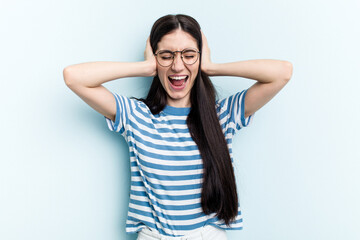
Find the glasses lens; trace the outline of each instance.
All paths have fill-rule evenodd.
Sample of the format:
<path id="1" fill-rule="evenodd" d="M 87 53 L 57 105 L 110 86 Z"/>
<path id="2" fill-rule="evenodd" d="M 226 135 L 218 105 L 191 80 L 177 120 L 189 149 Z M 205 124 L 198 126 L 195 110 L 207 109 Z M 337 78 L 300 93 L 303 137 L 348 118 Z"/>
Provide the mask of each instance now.
<path id="1" fill-rule="evenodd" d="M 197 51 L 192 49 L 187 49 L 182 52 L 183 60 L 185 64 L 189 64 L 189 65 L 193 64 L 197 61 L 198 57 Z"/>
<path id="2" fill-rule="evenodd" d="M 157 60 L 160 65 L 165 67 L 170 66 L 173 62 L 174 57 L 174 53 L 170 51 L 165 50 L 160 52 L 156 55 Z M 181 52 L 183 62 L 188 65 L 194 64 L 198 59 L 198 52 L 194 49 L 186 49 Z"/>
<path id="3" fill-rule="evenodd" d="M 160 65 L 165 66 L 170 66 L 172 64 L 173 60 L 173 53 L 168 51 L 162 51 L 164 52 L 159 52 L 157 56 L 157 59 Z"/>

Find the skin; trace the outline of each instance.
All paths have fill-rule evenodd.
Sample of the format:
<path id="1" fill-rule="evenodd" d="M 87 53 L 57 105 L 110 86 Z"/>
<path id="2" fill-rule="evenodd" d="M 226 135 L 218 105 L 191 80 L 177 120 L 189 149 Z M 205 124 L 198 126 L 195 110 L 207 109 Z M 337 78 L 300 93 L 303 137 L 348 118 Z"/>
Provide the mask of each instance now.
<path id="1" fill-rule="evenodd" d="M 167 93 L 167 104 L 174 107 L 191 107 L 190 97 L 190 93 L 195 81 L 198 71 L 200 62 L 198 59 L 193 65 L 187 65 L 182 61 L 180 53 L 177 53 L 171 66 L 165 67 L 162 66 L 157 63 L 157 73 L 159 77 L 161 83 L 163 87 Z M 158 44 L 158 51 L 164 50 L 177 51 L 181 51 L 186 48 L 193 48 L 198 49 L 196 40 L 189 34 L 185 32 L 180 29 L 178 29 L 162 37 L 160 42 Z M 172 88 L 168 76 L 186 76 L 188 77 L 185 83 L 185 88 L 180 90 Z"/>
<path id="2" fill-rule="evenodd" d="M 63 69 L 63 74 L 66 85 L 92 108 L 108 118 L 115 121 L 116 107 L 116 102 L 111 92 L 101 84 L 117 79 L 129 77 L 149 77 L 157 75 L 164 80 L 169 75 L 173 73 L 185 73 L 192 77 L 196 76 L 195 68 L 184 66 L 178 54 L 172 66 L 165 68 L 157 66 L 157 63 L 148 39 L 144 53 L 145 61 L 137 62 L 94 62 L 82 63 L 69 66 Z M 272 99 L 289 81 L 292 75 L 293 67 L 291 63 L 287 61 L 268 59 L 261 59 L 241 61 L 226 63 L 212 63 L 210 59 L 210 50 L 208 46 L 206 38 L 202 32 L 203 43 L 201 69 L 210 76 L 233 76 L 244 78 L 252 79 L 256 81 L 248 90 L 245 97 L 245 117 L 250 116 Z M 174 93 L 170 90 L 168 101 L 171 106 L 182 107 L 189 107 L 189 89 L 192 84 L 181 92 Z M 185 35 L 180 33 L 179 36 L 185 39 L 187 44 L 175 40 L 177 44 L 167 46 L 173 51 L 193 46 L 194 40 Z M 163 85 L 166 89 L 166 80 Z M 171 44 L 167 40 L 167 44 Z"/>
<path id="3" fill-rule="evenodd" d="M 245 118 L 253 114 L 271 100 L 288 82 L 292 76 L 293 68 L 292 64 L 287 61 L 268 59 L 261 59 L 241 61 L 226 63 L 212 63 L 210 56 L 210 49 L 206 38 L 203 32 L 201 32 L 203 42 L 202 55 L 201 70 L 210 76 L 234 76 L 256 80 L 257 82 L 249 88 L 245 97 Z M 148 42 L 145 52 L 145 61 L 149 67 L 148 72 L 156 75 L 156 73 L 159 69 L 156 64 L 156 60 L 153 56 L 150 45 Z M 183 103 L 178 106 L 189 106 L 188 101 L 188 95 L 184 95 Z M 178 101 L 181 102 L 179 98 L 177 98 Z"/>

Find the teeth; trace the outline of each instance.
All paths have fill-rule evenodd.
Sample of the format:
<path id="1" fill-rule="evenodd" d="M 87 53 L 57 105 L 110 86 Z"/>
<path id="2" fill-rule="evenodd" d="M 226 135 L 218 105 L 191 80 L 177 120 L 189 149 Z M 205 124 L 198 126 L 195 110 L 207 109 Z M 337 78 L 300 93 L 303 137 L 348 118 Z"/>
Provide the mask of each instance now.
<path id="1" fill-rule="evenodd" d="M 183 80 L 187 77 L 186 76 L 182 76 L 180 77 L 169 77 L 170 79 L 177 80 Z"/>

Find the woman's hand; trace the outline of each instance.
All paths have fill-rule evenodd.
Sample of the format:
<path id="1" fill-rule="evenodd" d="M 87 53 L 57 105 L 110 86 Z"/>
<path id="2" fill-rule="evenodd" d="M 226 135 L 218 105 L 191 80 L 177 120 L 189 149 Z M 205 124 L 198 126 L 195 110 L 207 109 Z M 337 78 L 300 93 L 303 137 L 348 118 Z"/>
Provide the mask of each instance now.
<path id="1" fill-rule="evenodd" d="M 207 40 L 203 32 L 204 31 L 201 31 L 202 37 L 202 44 L 203 42 L 202 51 L 202 55 L 201 70 L 210 76 L 211 74 L 211 68 L 213 65 L 210 58 L 210 48 L 209 48 Z"/>
<path id="2" fill-rule="evenodd" d="M 146 47 L 144 53 L 145 62 L 146 62 L 148 70 L 147 69 L 148 75 L 149 76 L 156 76 L 157 74 L 157 65 L 155 57 L 153 53 L 153 51 L 151 47 L 149 37 L 148 38 L 146 43 Z"/>

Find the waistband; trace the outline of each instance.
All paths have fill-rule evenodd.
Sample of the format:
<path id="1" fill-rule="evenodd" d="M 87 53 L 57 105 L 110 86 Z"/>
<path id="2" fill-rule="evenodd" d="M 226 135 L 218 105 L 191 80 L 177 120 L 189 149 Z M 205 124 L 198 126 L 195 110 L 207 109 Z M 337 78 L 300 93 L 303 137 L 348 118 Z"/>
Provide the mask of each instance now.
<path id="1" fill-rule="evenodd" d="M 180 237 L 176 237 L 166 236 L 160 234 L 154 231 L 153 231 L 147 227 L 143 228 L 139 233 L 139 234 L 143 234 L 153 238 L 155 240 L 155 239 L 164 240 L 203 240 L 203 235 L 205 231 L 208 231 L 214 228 L 216 228 L 215 226 L 207 225 L 192 231 L 185 235 Z"/>

